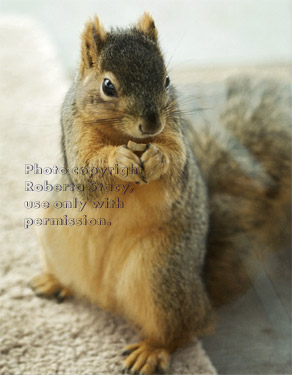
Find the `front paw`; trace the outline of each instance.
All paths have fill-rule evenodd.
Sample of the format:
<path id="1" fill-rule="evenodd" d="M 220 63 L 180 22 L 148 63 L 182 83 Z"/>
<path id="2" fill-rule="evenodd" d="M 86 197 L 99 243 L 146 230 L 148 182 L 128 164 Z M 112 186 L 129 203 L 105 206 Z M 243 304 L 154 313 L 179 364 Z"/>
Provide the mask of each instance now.
<path id="1" fill-rule="evenodd" d="M 113 154 L 109 158 L 109 166 L 111 169 L 114 176 L 118 178 L 124 180 L 128 182 L 141 183 L 141 184 L 146 183 L 145 176 L 140 159 L 136 154 L 125 145 L 121 146 L 118 146 L 115 150 Z"/>
<path id="2" fill-rule="evenodd" d="M 145 175 L 148 182 L 153 181 L 158 179 L 167 172 L 169 165 L 169 158 L 162 150 L 159 146 L 152 144 L 148 144 L 146 149 L 142 156 L 141 155 L 141 160 Z"/>

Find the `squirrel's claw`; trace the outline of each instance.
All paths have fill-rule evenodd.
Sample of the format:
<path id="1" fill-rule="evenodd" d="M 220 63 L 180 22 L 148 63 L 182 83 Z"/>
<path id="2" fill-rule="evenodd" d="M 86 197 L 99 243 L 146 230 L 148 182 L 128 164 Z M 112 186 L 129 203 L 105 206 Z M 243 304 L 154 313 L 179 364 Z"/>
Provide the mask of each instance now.
<path id="1" fill-rule="evenodd" d="M 141 158 L 141 162 L 140 162 L 143 167 L 141 167 L 146 175 L 147 181 L 151 181 L 159 179 L 161 175 L 165 174 L 168 168 L 169 164 L 169 160 L 160 147 L 152 144 L 148 144 Z"/>
<path id="2" fill-rule="evenodd" d="M 36 276 L 30 281 L 29 286 L 35 293 L 38 297 L 49 298 L 55 297 L 58 303 L 63 302 L 67 297 L 71 296 L 71 292 L 67 289 L 63 287 L 55 277 L 49 273 L 45 272 Z"/>
<path id="3" fill-rule="evenodd" d="M 133 345 L 127 346 L 122 355 L 127 355 L 127 358 L 123 361 L 123 365 L 124 373 L 143 375 L 148 375 L 156 373 L 164 373 L 167 369 L 169 364 L 170 354 L 166 349 L 154 347 L 143 341 Z"/>

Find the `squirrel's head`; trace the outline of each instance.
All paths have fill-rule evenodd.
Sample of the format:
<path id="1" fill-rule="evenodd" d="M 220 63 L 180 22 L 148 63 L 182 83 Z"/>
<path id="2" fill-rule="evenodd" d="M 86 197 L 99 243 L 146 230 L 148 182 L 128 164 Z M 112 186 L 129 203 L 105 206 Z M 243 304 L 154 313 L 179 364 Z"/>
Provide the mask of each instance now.
<path id="1" fill-rule="evenodd" d="M 87 23 L 82 34 L 81 61 L 77 81 L 78 86 L 76 102 L 79 112 L 88 124 L 95 124 L 106 129 L 113 128 L 125 135 L 135 138 L 147 138 L 159 134 L 163 129 L 170 114 L 170 109 L 173 104 L 169 95 L 169 88 L 170 82 L 159 46 L 156 28 L 152 17 L 146 12 L 134 27 L 122 30 L 118 29 L 107 32 L 100 23 L 97 17 Z"/>

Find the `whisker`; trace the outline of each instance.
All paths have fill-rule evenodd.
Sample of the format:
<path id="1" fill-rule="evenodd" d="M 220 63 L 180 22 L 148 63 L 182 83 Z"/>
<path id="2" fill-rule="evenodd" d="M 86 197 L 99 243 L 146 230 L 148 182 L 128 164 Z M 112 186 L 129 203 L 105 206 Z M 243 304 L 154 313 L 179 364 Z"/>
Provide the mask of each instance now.
<path id="1" fill-rule="evenodd" d="M 107 118 L 103 119 L 97 119 L 85 121 L 82 122 L 86 125 L 101 125 L 104 127 L 110 127 L 114 125 L 122 123 L 121 122 L 122 118 Z"/>

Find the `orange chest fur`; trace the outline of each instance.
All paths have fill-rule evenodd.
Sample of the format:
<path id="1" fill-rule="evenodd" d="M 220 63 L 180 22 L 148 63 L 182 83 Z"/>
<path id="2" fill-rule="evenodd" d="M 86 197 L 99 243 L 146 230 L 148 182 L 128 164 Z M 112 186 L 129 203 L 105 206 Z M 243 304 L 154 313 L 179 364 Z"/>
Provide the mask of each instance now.
<path id="1" fill-rule="evenodd" d="M 51 218 L 61 217 L 65 214 L 72 217 L 81 218 L 85 215 L 89 218 L 105 218 L 111 225 L 54 226 L 50 225 L 40 227 L 39 232 L 44 249 L 44 253 L 49 270 L 55 274 L 62 284 L 73 290 L 77 294 L 84 296 L 105 309 L 113 311 L 119 311 L 126 295 L 137 299 L 137 289 L 132 286 L 140 285 L 145 294 L 149 293 L 145 288 L 145 277 L 144 273 L 146 262 L 152 262 L 155 237 L 158 226 L 165 220 L 169 199 L 165 190 L 161 188 L 160 183 L 151 183 L 147 185 L 134 187 L 134 192 L 119 198 L 124 202 L 124 208 L 94 208 L 89 203 L 81 213 L 76 210 L 54 209 L 44 210 L 44 216 Z"/>

